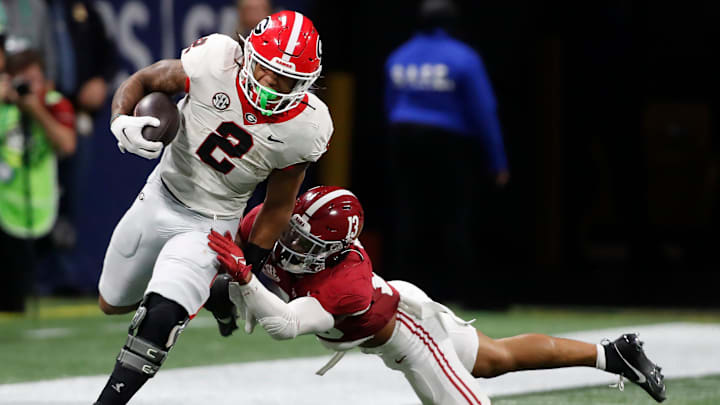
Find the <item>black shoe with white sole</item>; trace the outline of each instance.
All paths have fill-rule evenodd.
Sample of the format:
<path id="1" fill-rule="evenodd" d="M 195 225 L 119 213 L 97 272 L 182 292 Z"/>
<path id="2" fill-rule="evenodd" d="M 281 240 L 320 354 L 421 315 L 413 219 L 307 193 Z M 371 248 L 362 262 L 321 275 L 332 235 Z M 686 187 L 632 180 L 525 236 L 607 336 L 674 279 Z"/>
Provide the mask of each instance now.
<path id="1" fill-rule="evenodd" d="M 666 399 L 666 387 L 664 381 L 664 377 L 661 372 L 661 368 L 648 359 L 643 350 L 643 342 L 639 340 L 637 334 L 625 334 L 614 341 L 605 341 L 602 343 L 605 349 L 606 361 L 606 371 L 617 374 L 640 386 L 651 396 L 660 403 Z"/>
<path id="2" fill-rule="evenodd" d="M 236 307 L 229 298 L 228 286 L 232 278 L 226 274 L 220 274 L 215 279 L 210 289 L 210 296 L 204 306 L 207 310 L 211 311 L 218 324 L 218 329 L 221 336 L 226 337 L 232 335 L 233 331 L 237 329 L 237 320 Z"/>
<path id="3" fill-rule="evenodd" d="M 231 336 L 234 330 L 238 329 L 236 318 L 234 315 L 229 318 L 216 318 L 217 323 L 219 332 L 221 336 L 226 337 Z"/>

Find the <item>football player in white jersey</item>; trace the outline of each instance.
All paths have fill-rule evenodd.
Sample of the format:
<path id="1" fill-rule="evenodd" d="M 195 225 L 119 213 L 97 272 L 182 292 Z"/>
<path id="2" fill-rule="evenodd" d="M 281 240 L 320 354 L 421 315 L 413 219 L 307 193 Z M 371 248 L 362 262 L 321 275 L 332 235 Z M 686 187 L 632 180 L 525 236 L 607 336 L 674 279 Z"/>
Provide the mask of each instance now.
<path id="1" fill-rule="evenodd" d="M 326 150 L 334 128 L 326 105 L 308 91 L 321 72 L 321 42 L 313 23 L 299 12 L 283 11 L 263 19 L 244 42 L 244 48 L 228 36 L 215 34 L 199 39 L 182 51 L 180 59 L 160 61 L 133 74 L 118 89 L 112 101 L 111 129 L 120 149 L 152 160 L 161 155 L 163 143 L 146 141 L 140 133 L 144 125 L 159 126 L 157 117 L 131 115 L 136 104 L 147 93 L 159 91 L 172 95 L 185 91 L 186 95 L 178 104 L 182 123 L 175 139 L 165 150 L 161 159 L 137 198 L 116 227 L 108 247 L 99 284 L 99 305 L 106 314 L 126 313 L 138 309 L 129 328 L 128 338 L 117 359 L 114 369 L 96 404 L 125 404 L 146 381 L 156 373 L 182 330 L 208 299 L 211 285 L 217 273 L 214 253 L 207 248 L 206 235 L 212 229 L 235 234 L 248 199 L 258 183 L 268 178 L 266 199 L 252 229 L 245 255 L 259 269 L 288 222 L 308 164 L 317 161 Z"/>

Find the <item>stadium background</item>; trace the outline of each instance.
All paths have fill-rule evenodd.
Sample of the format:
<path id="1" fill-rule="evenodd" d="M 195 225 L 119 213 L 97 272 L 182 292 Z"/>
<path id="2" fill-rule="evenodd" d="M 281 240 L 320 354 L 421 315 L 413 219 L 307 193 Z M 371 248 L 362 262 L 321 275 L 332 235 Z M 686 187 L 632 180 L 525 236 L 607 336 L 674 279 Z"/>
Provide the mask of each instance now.
<path id="1" fill-rule="evenodd" d="M 484 276 L 484 306 L 516 302 L 670 306 L 717 306 L 718 266 L 716 225 L 718 221 L 716 132 L 718 87 L 715 37 L 718 6 L 707 1 L 668 5 L 637 1 L 615 1 L 592 6 L 570 6 L 560 1 L 522 1 L 488 2 L 461 1 L 463 37 L 481 53 L 496 93 L 512 178 L 506 190 L 490 190 L 477 212 L 478 269 Z M 322 35 L 325 58 L 321 95 L 331 107 L 337 129 L 331 150 L 311 174 L 308 185 L 319 182 L 349 186 L 360 196 L 369 214 L 364 236 L 381 274 L 413 279 L 383 267 L 382 234 L 388 230 L 386 190 L 377 183 L 386 168 L 381 157 L 385 133 L 382 109 L 382 65 L 389 52 L 410 36 L 415 24 L 415 1 L 354 2 L 350 9 L 345 2 L 298 0 L 284 0 L 274 5 L 296 9 L 312 17 Z M 162 58 L 174 57 L 195 38 L 215 31 L 232 32 L 236 16 L 232 2 L 220 0 L 98 1 L 98 6 L 117 45 L 120 67 L 116 84 L 136 70 Z M 92 166 L 80 226 L 78 288 L 93 294 L 110 233 L 156 162 L 118 153 L 106 124 L 109 112 L 98 117 Z M 419 197 L 435 199 L 438 216 L 452 204 L 453 191 L 436 184 L 418 192 Z M 422 170 L 438 170 L 430 154 Z M 512 280 L 513 289 L 502 288 Z"/>

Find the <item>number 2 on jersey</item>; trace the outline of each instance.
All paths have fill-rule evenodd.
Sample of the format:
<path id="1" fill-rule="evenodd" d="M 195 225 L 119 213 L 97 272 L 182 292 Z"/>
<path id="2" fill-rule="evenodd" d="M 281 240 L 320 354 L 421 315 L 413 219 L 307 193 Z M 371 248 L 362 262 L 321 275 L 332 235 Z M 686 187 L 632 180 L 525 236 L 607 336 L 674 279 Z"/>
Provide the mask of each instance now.
<path id="1" fill-rule="evenodd" d="M 198 148 L 196 154 L 207 164 L 223 174 L 227 174 L 234 169 L 234 165 L 224 157 L 220 161 L 212 155 L 216 148 L 221 149 L 229 158 L 240 158 L 254 146 L 252 136 L 245 131 L 233 122 L 222 122 L 214 132 L 209 134 L 208 136 Z"/>

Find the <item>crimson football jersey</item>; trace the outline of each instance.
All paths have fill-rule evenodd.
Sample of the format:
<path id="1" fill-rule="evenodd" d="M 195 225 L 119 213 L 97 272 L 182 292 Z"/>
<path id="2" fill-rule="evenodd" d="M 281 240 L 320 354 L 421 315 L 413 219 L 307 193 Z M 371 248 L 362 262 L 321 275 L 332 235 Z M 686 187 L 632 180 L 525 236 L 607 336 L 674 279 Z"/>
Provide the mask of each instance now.
<path id="1" fill-rule="evenodd" d="M 317 299 L 325 310 L 336 317 L 335 327 L 323 333 L 317 334 L 318 338 L 329 343 L 354 342 L 374 335 L 394 317 L 399 301 L 399 293 L 379 276 L 373 273 L 370 258 L 360 243 L 356 242 L 352 248 L 358 252 L 350 252 L 342 261 L 331 267 L 317 273 L 302 275 L 298 275 L 287 272 L 274 265 L 271 256 L 263 269 L 263 274 L 275 282 L 286 296 L 280 297 L 287 301 L 304 296 L 311 296 Z M 243 243 L 247 243 L 253 224 L 262 204 L 249 212 L 241 221 L 239 233 Z"/>

